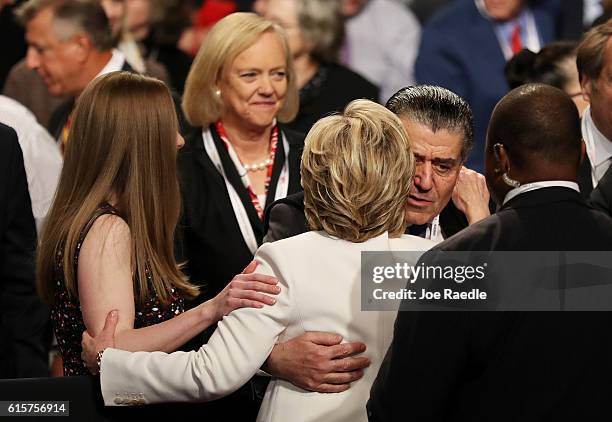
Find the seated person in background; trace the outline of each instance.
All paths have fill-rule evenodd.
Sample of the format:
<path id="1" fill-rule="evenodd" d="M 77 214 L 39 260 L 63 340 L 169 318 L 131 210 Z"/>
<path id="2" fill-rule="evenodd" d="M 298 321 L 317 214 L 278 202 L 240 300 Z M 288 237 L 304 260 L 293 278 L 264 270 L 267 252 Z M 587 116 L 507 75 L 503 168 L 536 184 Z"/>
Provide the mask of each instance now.
<path id="1" fill-rule="evenodd" d="M 523 49 L 511 58 L 506 65 L 505 73 L 508 84 L 511 89 L 527 83 L 541 83 L 553 86 L 562 90 L 570 96 L 576 105 L 581 116 L 588 104 L 583 98 L 576 63 L 577 48 L 578 43 L 570 41 L 560 41 L 547 44 L 537 54 L 528 49 Z"/>
<path id="2" fill-rule="evenodd" d="M 177 266 L 173 252 L 173 237 L 180 210 L 180 196 L 176 172 L 176 151 L 182 144 L 171 95 L 166 86 L 158 80 L 126 72 L 113 72 L 94 81 L 78 99 L 57 193 L 39 244 L 37 273 L 39 291 L 51 306 L 54 329 L 63 360 L 65 375 L 80 375 L 88 373 L 81 360 L 81 334 L 86 329 L 95 334 L 101 330 L 107 313 L 113 309 L 119 310 L 117 341 L 126 350 L 172 351 L 237 307 L 273 304 L 274 299 L 251 290 L 275 294 L 278 290 L 274 278 L 257 275 L 239 275 L 215 298 L 184 313 L 184 298 L 195 296 L 197 289 L 188 282 Z"/>
<path id="3" fill-rule="evenodd" d="M 268 0 L 264 9 L 264 17 L 277 22 L 286 29 L 296 75 L 296 80 L 300 96 L 300 104 L 297 116 L 288 126 L 296 131 L 307 133 L 315 122 L 330 113 L 342 111 L 351 100 L 362 98 L 378 101 L 379 93 L 378 88 L 360 75 L 337 63 L 338 55 L 344 36 L 344 24 L 340 1 L 316 0 Z"/>
<path id="4" fill-rule="evenodd" d="M 239 310 L 222 319 L 209 342 L 196 351 L 185 353 L 132 353 L 112 348 L 112 333 L 114 328 L 111 320 L 97 340 L 84 333 L 85 355 L 90 366 L 96 366 L 96 354 L 101 351 L 101 387 L 106 405 L 115 405 L 117 392 L 140 392 L 145 403 L 175 401 L 208 401 L 228 394 L 250 379 L 267 358 L 275 344 L 311 330 L 334 330 L 349 340 L 354 338 L 366 342 L 372 363 L 360 380 L 354 382 L 349 390 L 336 394 L 312 393 L 275 378 L 268 387 L 258 418 L 263 421 L 366 421 L 365 401 L 393 324 L 394 312 L 361 311 L 360 264 L 362 251 L 425 250 L 433 245 L 432 241 L 404 234 L 405 227 L 406 199 L 410 190 L 414 173 L 414 159 L 409 141 L 399 119 L 382 106 L 367 100 L 357 100 L 350 103 L 343 114 L 324 118 L 317 122 L 306 138 L 302 164 L 302 181 L 304 186 L 306 215 L 314 231 L 281 241 L 263 245 L 257 252 L 258 271 L 277 276 L 282 286 L 275 305 L 256 310 Z"/>
<path id="5" fill-rule="evenodd" d="M 414 184 L 407 199 L 408 203 L 407 221 L 410 233 L 438 241 L 489 215 L 489 195 L 482 175 L 461 166 L 468 156 L 473 142 L 472 113 L 467 103 L 455 94 L 445 88 L 424 85 L 404 88 L 393 95 L 387 103 L 387 108 L 399 116 L 412 144 L 416 160 Z M 299 193 L 273 203 L 268 209 L 266 215 L 267 230 L 266 241 L 274 241 L 308 231 L 303 210 L 303 193 Z"/>

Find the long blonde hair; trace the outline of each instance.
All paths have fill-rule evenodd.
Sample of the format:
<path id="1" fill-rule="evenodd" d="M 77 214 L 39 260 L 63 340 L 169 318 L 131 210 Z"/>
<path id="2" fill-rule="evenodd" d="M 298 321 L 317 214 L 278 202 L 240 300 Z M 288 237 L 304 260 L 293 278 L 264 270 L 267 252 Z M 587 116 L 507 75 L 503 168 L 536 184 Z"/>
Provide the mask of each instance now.
<path id="1" fill-rule="evenodd" d="M 78 297 L 75 264 L 75 255 L 82 232 L 96 210 L 101 204 L 111 201 L 129 226 L 131 235 L 131 259 L 134 276 L 134 297 L 140 305 L 152 295 L 148 274 L 161 303 L 169 303 L 171 289 L 175 287 L 184 294 L 194 296 L 198 290 L 188 282 L 177 267 L 173 249 L 173 238 L 180 211 L 180 194 L 176 173 L 176 140 L 178 124 L 171 95 L 163 83 L 155 79 L 125 72 L 112 72 L 93 81 L 78 99 L 73 116 L 59 185 L 39 245 L 37 263 L 38 289 L 43 298 L 52 305 L 54 301 L 54 284 L 57 254 L 62 253 L 61 265 L 67 290 L 74 297 Z"/>

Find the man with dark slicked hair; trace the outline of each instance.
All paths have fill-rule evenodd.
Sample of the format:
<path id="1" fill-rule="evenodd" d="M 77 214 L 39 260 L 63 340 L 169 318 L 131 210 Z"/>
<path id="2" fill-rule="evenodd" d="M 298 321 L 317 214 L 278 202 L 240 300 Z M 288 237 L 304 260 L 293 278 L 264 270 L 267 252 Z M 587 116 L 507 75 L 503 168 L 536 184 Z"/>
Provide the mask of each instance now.
<path id="1" fill-rule="evenodd" d="M 488 203 L 489 199 L 483 176 L 462 166 L 470 152 L 473 142 L 473 118 L 469 105 L 452 91 L 436 86 L 420 85 L 402 88 L 388 100 L 386 107 L 400 117 L 414 149 L 416 164 L 414 183 L 407 201 L 406 219 L 411 225 L 409 232 L 438 242 L 489 215 Z M 298 193 L 273 203 L 266 212 L 266 241 L 273 241 L 299 234 L 307 230 L 303 209 L 303 193 Z"/>
<path id="2" fill-rule="evenodd" d="M 476 420 L 490 421 L 597 420 L 609 413 L 609 381 L 612 377 L 612 336 L 606 335 L 612 323 L 612 313 L 581 312 L 400 312 L 396 320 L 394 338 L 371 391 L 368 412 L 370 421 L 402 421 L 408 418 L 421 421 Z M 485 154 L 486 179 L 493 197 L 501 207 L 496 213 L 442 242 L 425 255 L 421 262 L 426 265 L 436 262 L 436 251 L 607 251 L 612 244 L 612 219 L 587 205 L 581 197 L 576 181 L 582 150 L 578 112 L 571 99 L 559 89 L 544 85 L 532 84 L 519 87 L 507 94 L 495 107 L 489 126 Z M 602 284 L 610 280 L 593 280 Z"/>
<path id="3" fill-rule="evenodd" d="M 409 229 L 410 234 L 428 238 L 438 242 L 471 224 L 489 215 L 488 203 L 489 195 L 482 174 L 461 167 L 471 148 L 473 135 L 471 110 L 465 101 L 450 91 L 436 86 L 412 86 L 401 89 L 388 100 L 387 108 L 399 116 L 411 142 L 415 158 L 415 175 L 406 208 L 406 220 L 412 225 Z M 276 347 L 266 363 L 268 371 L 297 385 L 317 385 L 312 380 L 338 378 L 325 368 L 332 364 L 344 364 L 340 358 L 330 353 L 336 346 L 332 341 L 322 342 L 323 338 L 334 335 L 328 333 L 307 333 Z M 308 231 L 302 202 L 305 195 L 301 192 L 276 201 L 267 209 L 266 218 L 269 225 L 266 236 L 266 241 L 273 241 L 292 236 Z M 356 365 L 356 357 L 346 361 L 347 369 L 342 379 L 346 380 L 360 374 L 362 368 Z M 327 392 L 315 387 L 309 387 L 320 392 Z"/>

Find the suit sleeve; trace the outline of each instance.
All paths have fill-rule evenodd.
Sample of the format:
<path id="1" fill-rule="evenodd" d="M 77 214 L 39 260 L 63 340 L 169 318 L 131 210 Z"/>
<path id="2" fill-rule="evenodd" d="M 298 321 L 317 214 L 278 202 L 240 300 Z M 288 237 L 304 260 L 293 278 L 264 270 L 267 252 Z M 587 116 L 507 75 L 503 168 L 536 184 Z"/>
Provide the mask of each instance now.
<path id="1" fill-rule="evenodd" d="M 304 213 L 300 210 L 290 205 L 282 203 L 272 205 L 269 212 L 268 228 L 264 240 L 266 242 L 272 242 L 294 236 L 305 232 L 308 230 Z"/>
<path id="2" fill-rule="evenodd" d="M 228 395 L 247 382 L 258 370 L 270 353 L 279 335 L 289 323 L 291 318 L 290 287 L 277 266 L 273 257 L 273 245 L 264 245 L 259 250 L 255 258 L 260 264 L 256 272 L 277 275 L 281 289 L 275 305 L 262 308 L 242 308 L 231 313 L 220 322 L 217 329 L 208 342 L 197 351 L 168 353 L 156 352 L 151 353 L 141 352 L 131 353 L 114 349 L 108 349 L 104 352 L 101 368 L 101 388 L 106 406 L 120 404 L 115 402 L 117 392 L 128 392 L 128 395 L 142 397 L 146 403 L 186 401 L 209 401 Z"/>
<path id="3" fill-rule="evenodd" d="M 445 406 L 450 400 L 453 391 L 461 379 L 468 360 L 469 312 L 399 312 L 395 326 L 393 339 L 371 390 L 371 395 L 367 407 L 370 422 L 379 421 L 404 421 L 409 414 L 410 419 L 433 421 L 444 420 L 448 410 Z"/>
<path id="4" fill-rule="evenodd" d="M 0 344 L 0 378 L 39 377 L 48 375 L 49 312 L 47 307 L 43 305 L 36 293 L 34 269 L 34 252 L 36 240 L 35 226 L 22 155 L 15 132 L 5 126 L 0 126 L 0 142 L 4 143 L 0 149 L 3 163 L 0 170 L 2 187 L 2 221 L 1 246 L 0 323 L 0 330 L 2 337 Z"/>

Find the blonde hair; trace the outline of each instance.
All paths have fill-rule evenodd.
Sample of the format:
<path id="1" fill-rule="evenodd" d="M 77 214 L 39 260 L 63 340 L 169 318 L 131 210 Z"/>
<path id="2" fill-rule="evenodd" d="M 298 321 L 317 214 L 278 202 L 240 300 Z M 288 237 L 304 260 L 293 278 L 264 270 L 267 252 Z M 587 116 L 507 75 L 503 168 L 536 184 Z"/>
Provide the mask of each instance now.
<path id="1" fill-rule="evenodd" d="M 353 242 L 362 242 L 388 231 L 393 238 L 402 235 L 406 227 L 405 216 L 406 204 L 415 169 L 412 149 L 404 128 L 398 117 L 384 107 L 368 100 L 355 100 L 348 105 L 342 115 L 334 115 L 319 120 L 312 128 L 306 137 L 301 169 L 302 185 L 304 189 L 304 202 L 306 218 L 311 229 L 324 231 L 331 235 Z"/>
<path id="2" fill-rule="evenodd" d="M 251 46 L 265 33 L 271 32 L 277 34 L 283 46 L 286 59 L 287 75 L 287 92 L 283 106 L 276 117 L 281 122 L 290 122 L 297 113 L 299 105 L 299 95 L 297 90 L 295 73 L 287 40 L 283 29 L 277 24 L 252 13 L 233 13 L 222 19 L 214 25 L 201 46 L 188 75 L 186 82 L 182 105 L 188 121 L 195 126 L 205 126 L 217 120 L 221 114 L 223 106 L 221 99 L 215 92 L 217 83 L 223 74 L 239 54 Z"/>
<path id="3" fill-rule="evenodd" d="M 37 275 L 39 292 L 48 303 L 53 304 L 56 257 L 60 252 L 66 290 L 74 297 L 78 297 L 75 262 L 75 256 L 82 232 L 100 205 L 113 199 L 113 205 L 129 226 L 131 237 L 131 259 L 134 276 L 134 295 L 136 303 L 143 304 L 155 292 L 163 304 L 170 302 L 170 290 L 175 287 L 184 294 L 194 296 L 198 290 L 188 282 L 177 267 L 173 250 L 173 238 L 180 211 L 180 195 L 176 173 L 176 140 L 178 124 L 171 96 L 165 85 L 156 79 L 125 72 L 114 72 L 95 79 L 79 97 L 74 113 L 58 188 L 38 249 Z M 150 278 L 154 292 L 149 284 Z"/>

